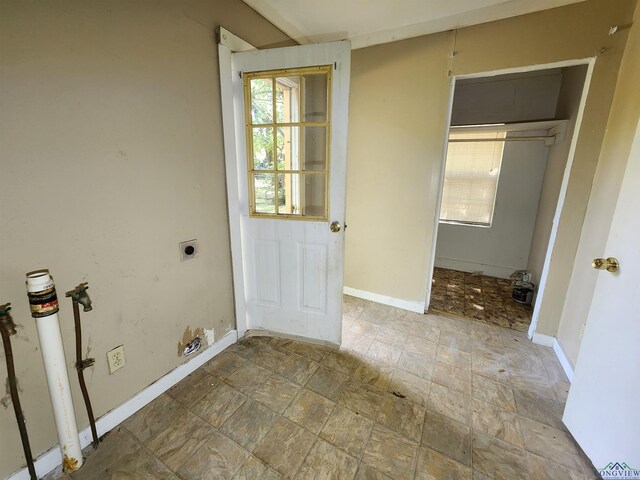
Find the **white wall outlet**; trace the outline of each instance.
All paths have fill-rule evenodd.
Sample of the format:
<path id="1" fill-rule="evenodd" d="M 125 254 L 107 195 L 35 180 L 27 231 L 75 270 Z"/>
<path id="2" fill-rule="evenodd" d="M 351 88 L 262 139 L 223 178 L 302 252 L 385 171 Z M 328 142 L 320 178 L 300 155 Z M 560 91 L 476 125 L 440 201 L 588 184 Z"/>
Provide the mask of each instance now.
<path id="1" fill-rule="evenodd" d="M 198 250 L 197 239 L 186 241 L 179 243 L 180 253 L 180 257 L 181 261 L 183 261 L 198 257 Z"/>
<path id="2" fill-rule="evenodd" d="M 107 352 L 107 357 L 109 370 L 109 374 L 113 374 L 113 373 L 121 368 L 126 365 L 126 360 L 124 351 L 124 347 L 125 346 L 121 345 Z"/>

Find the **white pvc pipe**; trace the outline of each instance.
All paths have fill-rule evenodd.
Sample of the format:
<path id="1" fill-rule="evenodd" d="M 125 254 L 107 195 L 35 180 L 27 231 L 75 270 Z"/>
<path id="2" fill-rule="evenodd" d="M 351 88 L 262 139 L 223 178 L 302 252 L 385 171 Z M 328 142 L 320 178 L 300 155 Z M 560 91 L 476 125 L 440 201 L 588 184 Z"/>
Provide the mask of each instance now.
<path id="1" fill-rule="evenodd" d="M 32 315 L 35 319 L 53 411 L 62 457 L 64 472 L 71 472 L 77 470 L 83 464 L 83 460 L 65 358 L 58 316 L 58 302 L 53 281 L 47 269 L 27 274 L 27 289 Z"/>

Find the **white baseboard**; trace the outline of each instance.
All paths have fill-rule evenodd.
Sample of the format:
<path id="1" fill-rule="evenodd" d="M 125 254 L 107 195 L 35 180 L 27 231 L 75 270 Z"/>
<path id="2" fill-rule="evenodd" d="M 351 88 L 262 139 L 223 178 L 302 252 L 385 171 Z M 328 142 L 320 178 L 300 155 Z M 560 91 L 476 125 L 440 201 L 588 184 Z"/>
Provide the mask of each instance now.
<path id="1" fill-rule="evenodd" d="M 570 383 L 574 382 L 573 381 L 574 375 L 574 368 L 571 362 L 566 355 L 562 347 L 558 341 L 554 337 L 553 349 Z"/>
<path id="2" fill-rule="evenodd" d="M 425 305 L 424 301 L 413 301 L 395 298 L 375 293 L 344 286 L 343 293 L 349 295 L 378 303 L 422 314 L 425 310 Z"/>
<path id="3" fill-rule="evenodd" d="M 229 346 L 237 342 L 238 336 L 236 330 L 232 330 L 219 340 L 198 355 L 166 374 L 119 406 L 108 412 L 96 421 L 97 432 L 100 437 L 108 432 L 148 404 L 178 382 L 210 360 Z M 62 461 L 59 446 L 56 446 L 37 457 L 34 463 L 37 475 L 40 478 L 61 465 Z M 87 446 L 93 441 L 89 426 L 79 433 L 82 448 Z M 29 480 L 30 476 L 26 467 L 6 478 L 9 480 Z"/>
<path id="4" fill-rule="evenodd" d="M 533 343 L 552 348 L 562 367 L 570 383 L 573 381 L 574 373 L 573 366 L 567 357 L 562 347 L 557 340 L 557 338 L 546 334 L 534 333 L 532 340 Z"/>
<path id="5" fill-rule="evenodd" d="M 519 268 L 491 265 L 441 257 L 436 257 L 435 262 L 435 267 L 457 270 L 471 273 L 479 271 L 484 275 L 500 278 L 509 279 L 511 274 Z"/>
<path id="6" fill-rule="evenodd" d="M 531 339 L 533 343 L 548 347 L 553 347 L 555 339 L 555 337 L 549 335 L 537 333 L 534 333 L 532 339 Z"/>

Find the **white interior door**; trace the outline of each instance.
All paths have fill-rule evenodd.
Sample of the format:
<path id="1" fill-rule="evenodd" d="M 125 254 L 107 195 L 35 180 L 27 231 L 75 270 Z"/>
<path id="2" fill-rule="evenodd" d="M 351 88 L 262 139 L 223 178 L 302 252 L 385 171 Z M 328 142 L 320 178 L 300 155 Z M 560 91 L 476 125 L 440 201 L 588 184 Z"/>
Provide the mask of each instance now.
<path id="1" fill-rule="evenodd" d="M 621 265 L 616 273 L 600 271 L 579 355 L 563 419 L 572 434 L 604 478 L 640 478 L 640 410 L 638 403 L 640 395 L 640 315 L 637 302 L 640 255 L 640 128 L 639 124 L 623 181 L 606 248 L 604 255 L 616 257 Z M 622 470 L 629 467 L 636 472 L 622 476 Z"/>
<path id="2" fill-rule="evenodd" d="M 258 330 L 297 336 L 333 344 L 341 343 L 347 135 L 350 68 L 350 42 L 330 43 L 232 53 L 221 48 L 221 84 L 223 103 L 228 190 L 238 331 L 241 336 L 248 330 Z"/>

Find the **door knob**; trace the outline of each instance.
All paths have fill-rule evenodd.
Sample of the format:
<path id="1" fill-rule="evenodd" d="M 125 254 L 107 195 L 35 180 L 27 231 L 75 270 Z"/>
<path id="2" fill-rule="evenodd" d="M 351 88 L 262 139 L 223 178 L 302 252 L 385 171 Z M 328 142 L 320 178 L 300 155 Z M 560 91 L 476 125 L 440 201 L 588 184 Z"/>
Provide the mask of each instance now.
<path id="1" fill-rule="evenodd" d="M 330 228 L 331 232 L 336 233 L 340 231 L 341 230 L 341 226 L 339 222 L 337 221 L 335 221 L 330 224 Z"/>
<path id="2" fill-rule="evenodd" d="M 605 258 L 597 258 L 592 261 L 592 267 L 599 270 L 606 270 L 610 272 L 616 272 L 619 266 L 619 263 L 617 259 L 613 257 Z"/>

